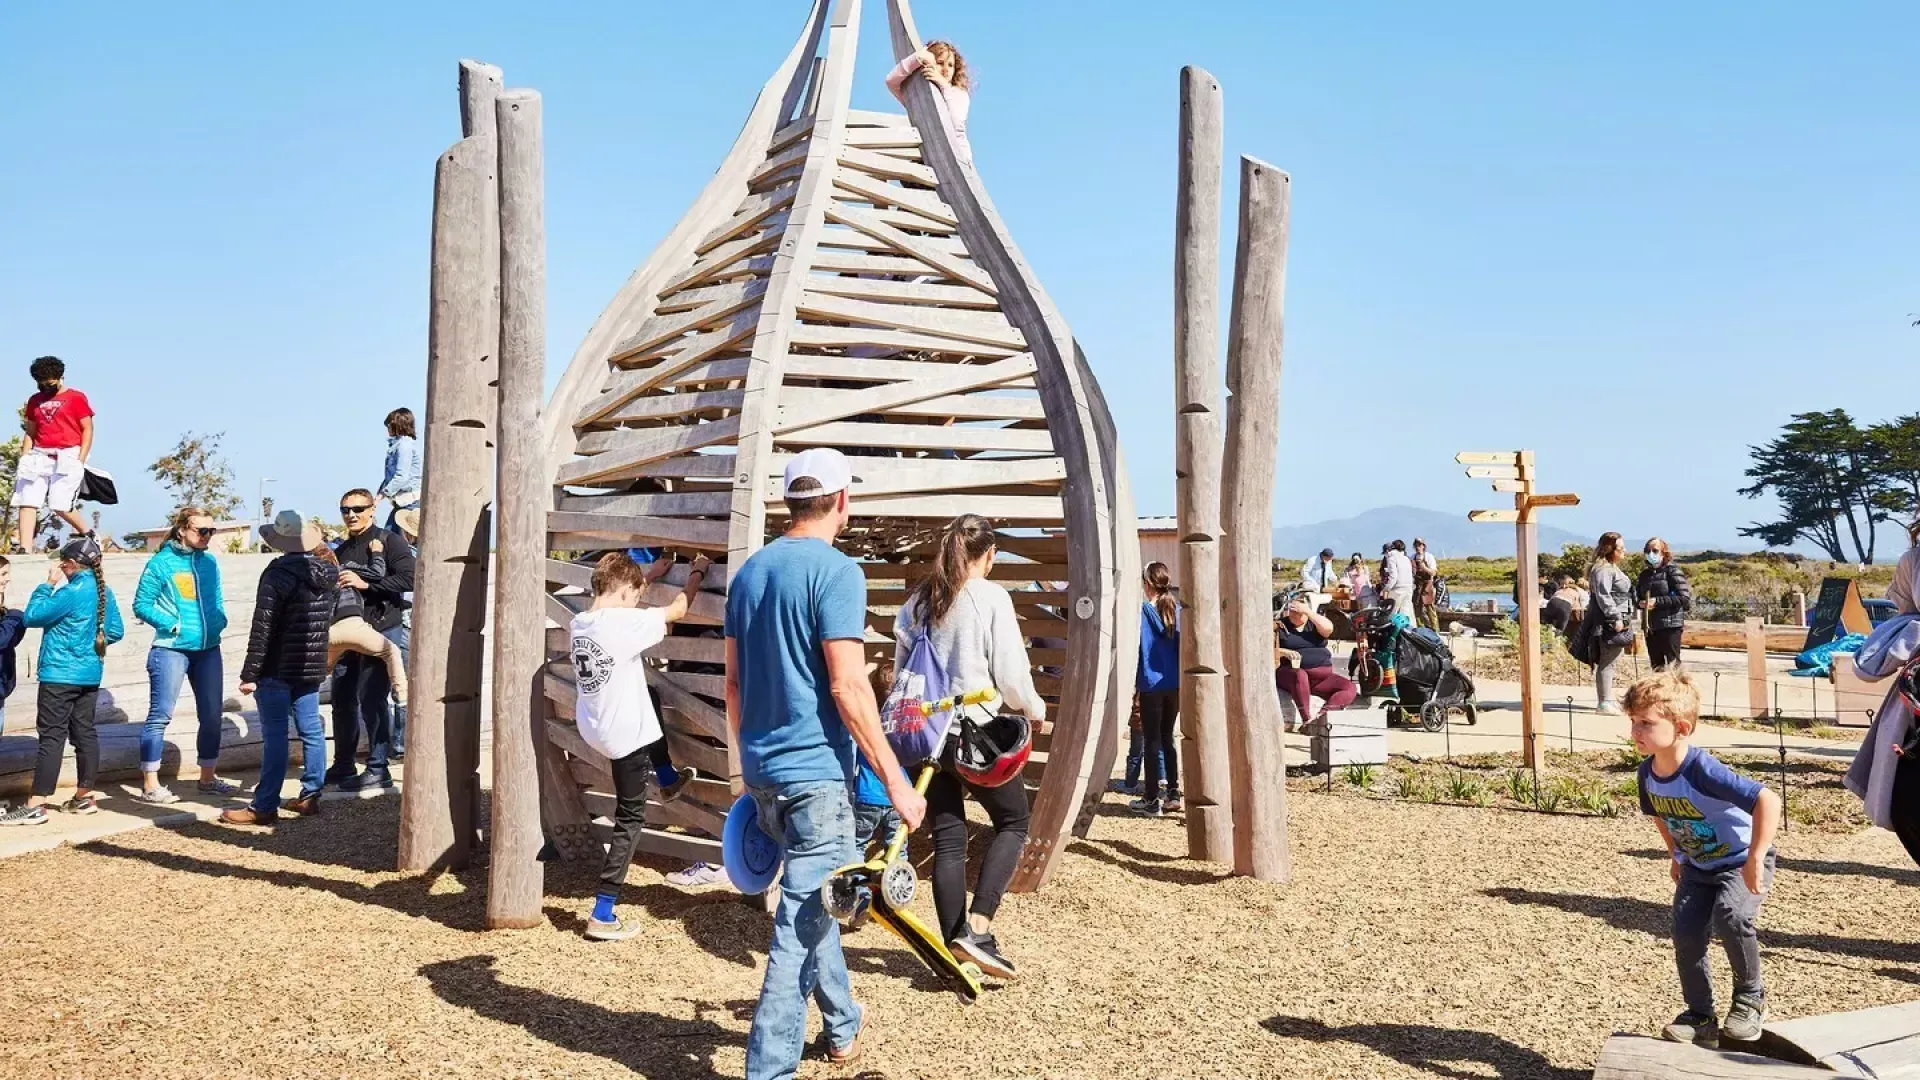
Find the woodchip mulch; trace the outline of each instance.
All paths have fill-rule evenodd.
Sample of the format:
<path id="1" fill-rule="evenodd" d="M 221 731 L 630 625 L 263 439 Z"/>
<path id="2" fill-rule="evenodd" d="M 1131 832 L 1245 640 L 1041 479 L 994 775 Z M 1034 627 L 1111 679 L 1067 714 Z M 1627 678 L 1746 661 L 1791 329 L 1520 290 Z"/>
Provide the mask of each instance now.
<path id="1" fill-rule="evenodd" d="M 869 926 L 846 940 L 857 995 L 873 1007 L 875 1042 L 858 1068 L 805 1064 L 805 1077 L 1582 1077 L 1610 1031 L 1650 1031 L 1679 1009 L 1665 931 L 1670 884 L 1647 822 L 1386 800 L 1339 790 L 1292 795 L 1293 884 L 1270 888 L 1185 859 L 1181 824 L 1126 817 L 1118 797 L 1040 895 L 1009 897 L 996 930 L 1024 975 L 969 1007 L 941 989 L 884 930 Z M 547 928 L 483 934 L 482 872 L 419 881 L 390 873 L 398 800 L 343 805 L 271 833 L 204 826 L 138 832 L 0 863 L 0 1077 L 739 1077 L 769 925 L 725 891 L 684 894 L 661 881 L 666 866 L 636 867 L 626 897 L 647 928 L 631 942 L 598 946 L 579 937 L 594 874 L 580 865 L 550 869 Z M 1785 839 L 1779 880 L 1761 918 L 1774 1013 L 1789 1017 L 1920 997 L 1920 926 L 1910 916 L 1917 874 L 1885 834 L 1794 832 Z"/>

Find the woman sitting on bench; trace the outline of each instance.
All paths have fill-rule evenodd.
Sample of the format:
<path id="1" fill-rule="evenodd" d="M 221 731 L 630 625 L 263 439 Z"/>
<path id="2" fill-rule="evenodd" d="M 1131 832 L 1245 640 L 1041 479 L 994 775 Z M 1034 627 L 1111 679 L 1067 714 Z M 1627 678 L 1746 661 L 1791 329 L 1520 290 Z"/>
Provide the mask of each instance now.
<path id="1" fill-rule="evenodd" d="M 1353 682 L 1333 671 L 1331 650 L 1326 645 L 1334 629 L 1329 618 L 1312 611 L 1305 598 L 1296 598 L 1287 605 L 1277 627 L 1278 665 L 1274 674 L 1278 690 L 1294 701 L 1302 718 L 1311 716 L 1315 724 L 1324 719 L 1327 712 L 1342 709 L 1357 697 L 1357 688 Z M 1311 700 L 1316 695 L 1326 703 L 1319 714 L 1312 713 Z"/>

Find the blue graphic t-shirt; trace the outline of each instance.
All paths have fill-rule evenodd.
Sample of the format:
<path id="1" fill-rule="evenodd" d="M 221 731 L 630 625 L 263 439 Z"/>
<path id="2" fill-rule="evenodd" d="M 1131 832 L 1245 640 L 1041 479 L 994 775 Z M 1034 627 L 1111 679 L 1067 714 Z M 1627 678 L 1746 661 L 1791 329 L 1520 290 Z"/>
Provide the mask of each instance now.
<path id="1" fill-rule="evenodd" d="M 729 580 L 724 634 L 735 641 L 741 702 L 741 763 L 744 782 L 756 786 L 838 780 L 850 784 L 854 773 L 854 747 L 831 694 L 823 646 L 827 640 L 863 640 L 867 611 L 865 578 L 858 564 L 822 540 L 779 538 L 754 553 Z"/>
<path id="2" fill-rule="evenodd" d="M 1748 854 L 1752 835 L 1753 813 L 1764 785 L 1738 774 L 1708 752 L 1693 746 L 1674 775 L 1665 778 L 1655 774 L 1651 756 L 1639 764 L 1638 781 L 1642 813 L 1662 819 L 1683 861 L 1703 870 L 1718 870 L 1744 862 Z"/>

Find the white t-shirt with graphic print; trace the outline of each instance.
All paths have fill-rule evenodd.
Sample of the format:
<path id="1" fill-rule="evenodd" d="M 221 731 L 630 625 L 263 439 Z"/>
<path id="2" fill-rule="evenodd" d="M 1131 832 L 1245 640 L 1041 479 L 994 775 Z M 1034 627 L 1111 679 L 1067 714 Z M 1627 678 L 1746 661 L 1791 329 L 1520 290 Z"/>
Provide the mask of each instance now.
<path id="1" fill-rule="evenodd" d="M 585 743 L 614 761 L 662 738 L 662 730 L 645 683 L 642 653 L 663 640 L 668 630 L 663 608 L 607 608 L 579 613 L 570 624 L 571 652 L 577 681 L 576 724 Z"/>

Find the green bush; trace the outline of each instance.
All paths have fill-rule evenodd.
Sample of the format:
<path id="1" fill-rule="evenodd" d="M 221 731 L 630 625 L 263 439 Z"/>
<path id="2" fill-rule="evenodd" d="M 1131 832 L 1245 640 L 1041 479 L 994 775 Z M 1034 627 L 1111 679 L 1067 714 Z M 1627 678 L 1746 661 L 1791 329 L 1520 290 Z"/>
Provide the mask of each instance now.
<path id="1" fill-rule="evenodd" d="M 1345 767 L 1344 778 L 1347 784 L 1357 788 L 1366 789 L 1371 786 L 1375 772 L 1374 765 L 1363 763 L 1350 763 Z"/>
<path id="2" fill-rule="evenodd" d="M 1534 786 L 1531 772 L 1515 769 L 1506 775 L 1506 793 L 1511 800 L 1518 803 L 1532 803 L 1534 799 Z"/>

